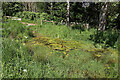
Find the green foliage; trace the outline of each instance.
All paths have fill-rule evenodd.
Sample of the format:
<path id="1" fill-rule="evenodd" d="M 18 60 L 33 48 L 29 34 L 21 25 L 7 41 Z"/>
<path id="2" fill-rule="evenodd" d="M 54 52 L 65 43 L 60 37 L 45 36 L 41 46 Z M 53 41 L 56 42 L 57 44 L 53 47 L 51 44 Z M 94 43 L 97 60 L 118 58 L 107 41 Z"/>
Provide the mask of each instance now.
<path id="1" fill-rule="evenodd" d="M 108 12 L 109 12 L 107 16 L 107 28 L 111 28 L 109 27 L 114 28 L 115 27 L 119 29 L 118 25 L 119 19 L 119 4 L 120 6 L 119 2 L 115 2 L 117 3 L 109 3 L 108 8 Z"/>
<path id="2" fill-rule="evenodd" d="M 70 5 L 73 7 L 70 7 L 70 11 L 73 11 L 71 12 L 70 13 L 70 18 L 71 22 L 81 22 L 82 20 L 82 12 L 84 15 L 84 10 L 83 9 L 85 8 L 82 7 L 82 3 L 71 3 Z"/>
<path id="3" fill-rule="evenodd" d="M 4 2 L 2 5 L 3 15 L 6 16 L 12 16 L 16 14 L 17 12 L 22 11 L 23 5 L 21 3 L 17 2 L 11 2 L 13 3 L 9 2 Z"/>
<path id="4" fill-rule="evenodd" d="M 47 47 L 43 45 L 36 45 L 35 47 L 34 45 L 32 49 L 34 52 L 33 56 L 32 56 L 34 60 L 40 62 L 44 64 L 48 62 L 49 60 L 48 59 L 50 55 L 51 50 Z"/>
<path id="5" fill-rule="evenodd" d="M 22 21 L 26 23 L 30 23 L 37 24 L 37 20 L 39 20 L 41 19 L 33 20 L 23 18 Z M 40 22 L 39 21 L 39 23 L 40 23 Z"/>
<path id="6" fill-rule="evenodd" d="M 33 36 L 32 32 L 29 28 L 22 24 L 18 21 L 14 21 L 10 20 L 9 22 L 3 24 L 3 28 L 4 28 L 2 31 L 2 36 L 7 38 L 10 37 L 8 38 L 19 40 L 24 41 L 28 40 L 26 39 L 29 38 Z"/>
<path id="7" fill-rule="evenodd" d="M 118 45 L 117 43 L 119 54 L 120 52 L 120 35 L 118 38 Z"/>
<path id="8" fill-rule="evenodd" d="M 27 69 L 28 63 L 28 62 L 30 59 L 30 57 L 26 48 L 18 42 L 17 42 L 13 40 L 13 41 L 9 39 L 4 38 L 3 41 L 2 46 L 3 44 L 2 49 L 2 60 L 3 72 L 2 77 L 5 78 L 16 78 L 14 77 L 18 78 L 22 78 L 24 77 L 25 79 L 26 75 L 25 72 L 22 70 Z"/>
<path id="9" fill-rule="evenodd" d="M 77 25 L 78 24 L 72 26 L 73 29 L 78 29 L 82 31 L 85 31 L 85 27 L 81 24 Z"/>
<path id="10" fill-rule="evenodd" d="M 49 19 L 49 15 L 48 14 L 43 12 L 43 13 L 40 14 L 40 19 L 44 20 L 48 20 Z"/>
<path id="11" fill-rule="evenodd" d="M 35 26 L 27 26 L 23 24 L 19 21 L 13 21 L 4 17 L 3 18 L 2 35 L 3 42 L 2 43 L 2 64 L 3 70 L 2 77 L 5 78 L 104 78 L 102 77 L 109 78 L 116 78 L 118 75 L 118 53 L 120 40 L 117 41 L 117 39 L 120 34 L 119 30 L 117 30 L 109 29 L 103 32 L 102 31 L 98 31 L 95 29 L 89 28 L 91 29 L 87 30 L 81 25 L 83 24 L 77 25 L 75 25 L 71 27 L 67 27 L 64 25 L 54 25 L 50 23 L 43 23 L 43 25 L 40 25 L 40 20 L 52 20 L 57 22 L 55 23 L 59 23 L 62 19 L 64 23 L 66 21 L 67 7 L 67 3 L 53 3 L 53 10 L 51 10 L 51 6 L 50 3 L 37 3 L 39 13 L 37 12 L 33 12 L 25 11 L 22 12 L 23 7 L 22 9 L 21 3 L 15 3 L 3 3 L 3 14 L 8 16 L 12 16 L 15 15 L 20 18 L 22 18 L 23 23 L 24 22 L 31 23 L 37 23 L 37 25 Z M 78 3 L 74 2 L 75 3 L 70 3 L 70 21 L 73 22 L 89 23 L 91 28 L 91 25 L 97 25 L 99 21 L 99 17 L 98 15 L 100 11 L 101 7 L 100 3 L 90 3 L 90 6 L 86 8 L 82 7 L 82 3 Z M 111 8 L 111 2 L 108 6 L 107 23 L 108 23 L 106 29 L 111 27 L 115 27 L 117 24 L 119 12 L 118 7 L 117 9 L 119 3 L 114 3 Z M 101 48 L 101 44 L 96 44 L 98 43 L 102 43 L 102 47 Z M 27 5 L 29 8 L 32 6 L 28 5 Z M 116 48 L 117 46 L 118 44 L 118 48 Z M 114 50 L 113 48 L 109 47 L 114 47 Z M 29 9 L 24 9 L 27 10 Z"/>
<path id="12" fill-rule="evenodd" d="M 42 13 L 43 14 L 43 13 L 48 14 L 45 19 L 48 20 L 53 20 L 57 22 L 57 23 L 61 21 L 62 19 L 65 23 L 66 21 L 67 7 L 67 3 L 59 2 L 54 3 L 53 1 L 53 7 L 51 10 L 51 3 L 45 2 L 44 3 L 40 2 L 36 3 L 34 4 L 36 5 L 32 5 L 35 3 L 30 3 L 29 5 L 29 3 L 15 2 L 14 3 L 8 2 L 4 2 L 2 6 L 3 6 L 3 15 L 11 16 L 16 15 L 16 16 L 21 17 L 32 20 L 35 20 L 40 18 L 40 14 Z M 90 4 L 89 6 L 85 8 L 81 5 L 83 5 L 83 3 L 71 2 L 70 5 L 70 22 L 79 22 L 90 23 L 88 24 L 93 25 L 95 26 L 99 24 L 99 18 L 100 10 L 102 6 L 103 5 L 100 5 L 104 3 L 98 3 L 92 2 L 94 3 L 88 3 Z M 108 12 L 106 16 L 107 24 L 107 26 L 113 27 L 117 27 L 118 28 L 119 19 L 118 14 L 119 16 L 119 4 L 120 6 L 119 2 L 114 2 L 116 3 L 108 3 L 108 7 L 107 12 Z M 32 10 L 31 5 L 34 7 L 36 7 L 36 9 L 32 11 L 37 11 L 40 13 L 31 12 L 27 12 Z M 45 16 L 43 18 L 43 16 L 42 14 L 43 19 Z M 17 12 L 17 15 L 16 14 Z"/>
<path id="13" fill-rule="evenodd" d="M 19 12 L 16 14 L 16 18 L 17 17 L 23 18 L 31 20 L 35 20 L 39 18 L 40 18 L 40 13 L 32 12 L 26 11 L 22 11 L 24 12 Z"/>
<path id="14" fill-rule="evenodd" d="M 2 18 L 2 23 L 6 23 L 11 19 L 4 16 Z"/>
<path id="15" fill-rule="evenodd" d="M 117 74 L 118 70 L 118 53 L 116 49 L 108 48 L 97 48 L 93 45 L 93 41 L 90 41 L 89 38 L 90 35 L 94 35 L 95 29 L 86 30 L 82 30 L 82 26 L 80 25 L 78 29 L 73 29 L 72 27 L 68 27 L 61 25 L 52 25 L 51 23 L 47 23 L 42 25 L 32 26 L 27 26 L 22 24 L 18 21 L 11 21 L 11 20 L 7 22 L 9 23 L 3 23 L 3 29 L 4 27 L 3 34 L 3 48 L 2 50 L 3 54 L 2 58 L 3 60 L 2 64 L 3 66 L 3 70 L 2 77 L 5 78 L 89 78 L 104 78 L 102 77 L 111 78 L 115 78 L 119 75 Z M 106 31 L 103 35 L 108 33 L 112 36 L 116 34 L 117 32 L 113 31 Z M 22 39 L 23 40 L 24 36 L 28 37 L 26 42 L 21 40 Z M 117 34 L 115 38 L 119 35 Z M 34 31 L 33 32 L 33 33 L 30 32 Z M 35 35 L 34 36 L 34 37 L 31 36 Z"/>
<path id="16" fill-rule="evenodd" d="M 91 40 L 92 40 L 96 43 L 102 43 L 104 47 L 105 46 L 108 46 L 106 47 L 110 46 L 116 48 L 117 46 L 117 40 L 120 34 L 118 30 L 110 29 L 107 30 L 103 32 L 104 31 L 96 31 L 95 34 L 94 34 L 90 36 Z"/>
<path id="17" fill-rule="evenodd" d="M 55 16 L 54 20 L 55 18 L 55 21 L 60 22 L 61 20 L 65 21 L 66 19 L 67 9 L 66 11 L 67 3 L 59 2 L 55 3 L 53 3 L 53 7 L 54 5 L 52 12 L 53 14 L 51 15 Z"/>
<path id="18" fill-rule="evenodd" d="M 26 11 L 22 12 L 18 12 L 16 15 L 16 17 L 19 17 L 25 19 L 21 21 L 28 20 L 30 20 L 28 21 L 32 20 L 37 22 L 40 23 L 41 19 L 44 20 L 51 20 L 51 16 L 49 16 L 49 14 L 42 12 L 43 13 L 39 13 L 33 12 Z M 53 21 L 55 18 L 54 16 L 54 18 Z"/>
<path id="19" fill-rule="evenodd" d="M 37 8 L 39 9 L 37 9 L 39 13 L 41 13 L 46 12 L 48 4 L 48 2 L 37 2 L 36 5 L 37 3 Z"/>

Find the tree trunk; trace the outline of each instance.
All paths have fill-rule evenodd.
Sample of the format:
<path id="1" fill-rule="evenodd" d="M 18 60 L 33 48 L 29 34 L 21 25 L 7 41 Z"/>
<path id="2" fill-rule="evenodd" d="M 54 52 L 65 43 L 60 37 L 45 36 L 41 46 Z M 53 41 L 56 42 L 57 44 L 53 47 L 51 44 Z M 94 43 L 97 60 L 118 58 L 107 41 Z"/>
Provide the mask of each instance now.
<path id="1" fill-rule="evenodd" d="M 69 11 L 70 5 L 69 0 L 67 0 L 67 26 L 71 25 L 69 23 L 69 22 L 70 10 Z"/>
<path id="2" fill-rule="evenodd" d="M 31 2 L 28 2 L 28 11 L 31 11 Z"/>
<path id="3" fill-rule="evenodd" d="M 37 3 L 35 3 L 35 12 L 37 12 Z"/>
<path id="4" fill-rule="evenodd" d="M 120 8 L 118 8 L 118 11 L 119 14 L 117 18 L 117 29 L 120 29 L 120 25 L 119 27 L 120 23 Z M 120 6 L 120 2 L 119 1 L 118 7 Z"/>
<path id="5" fill-rule="evenodd" d="M 51 16 L 53 13 L 52 14 L 53 7 L 53 2 L 50 3 L 51 7 Z"/>
<path id="6" fill-rule="evenodd" d="M 33 2 L 31 2 L 31 6 L 29 7 L 31 7 L 31 11 L 34 12 L 34 6 L 35 6 Z"/>
<path id="7" fill-rule="evenodd" d="M 108 4 L 107 1 L 103 4 L 103 5 L 101 9 L 101 10 L 99 18 L 99 26 L 98 30 L 103 30 L 104 32 L 106 25 L 106 17 Z"/>

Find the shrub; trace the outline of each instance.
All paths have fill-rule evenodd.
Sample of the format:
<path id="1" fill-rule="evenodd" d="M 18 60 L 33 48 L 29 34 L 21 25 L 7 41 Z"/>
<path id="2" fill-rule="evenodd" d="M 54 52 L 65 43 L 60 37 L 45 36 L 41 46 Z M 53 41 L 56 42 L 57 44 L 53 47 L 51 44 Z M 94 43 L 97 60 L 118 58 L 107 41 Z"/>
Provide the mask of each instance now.
<path id="1" fill-rule="evenodd" d="M 40 14 L 40 19 L 44 20 L 48 20 L 49 19 L 49 15 L 48 14 L 43 12 L 43 13 Z"/>
<path id="2" fill-rule="evenodd" d="M 10 21 L 7 23 L 3 24 L 4 31 L 3 29 L 2 33 L 2 36 L 7 38 L 8 37 L 12 39 L 16 39 L 25 41 L 26 39 L 32 37 L 33 35 L 31 30 L 29 30 L 31 29 L 22 24 L 18 21 Z"/>
<path id="3" fill-rule="evenodd" d="M 120 32 L 117 30 L 111 29 L 109 29 L 103 32 L 104 31 L 97 31 L 92 35 L 90 35 L 90 39 L 94 41 L 96 43 L 102 43 L 104 47 L 105 46 L 109 47 L 110 46 L 116 48 L 115 43 L 117 43 L 117 40 L 120 34 Z"/>
<path id="4" fill-rule="evenodd" d="M 21 12 L 18 12 L 16 15 L 16 17 L 19 17 L 32 20 L 36 20 L 36 19 L 40 18 L 40 14 L 35 12 L 32 12 L 25 11 Z"/>

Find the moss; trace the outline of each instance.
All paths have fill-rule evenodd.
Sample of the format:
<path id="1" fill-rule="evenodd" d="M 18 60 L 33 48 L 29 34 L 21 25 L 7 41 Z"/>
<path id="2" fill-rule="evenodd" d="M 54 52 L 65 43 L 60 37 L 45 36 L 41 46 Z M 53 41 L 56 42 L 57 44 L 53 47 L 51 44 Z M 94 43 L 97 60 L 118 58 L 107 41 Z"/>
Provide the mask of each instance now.
<path id="1" fill-rule="evenodd" d="M 72 50 L 78 50 L 79 49 L 86 52 L 90 52 L 92 55 L 94 59 L 102 59 L 100 58 L 109 54 L 117 54 L 117 51 L 111 48 L 104 48 L 106 49 L 103 48 L 99 49 L 101 48 L 96 48 L 92 45 L 90 43 L 86 44 L 86 43 L 82 41 L 80 41 L 68 40 L 70 41 L 66 40 L 66 41 L 59 38 L 55 38 L 54 40 L 54 38 L 41 36 L 42 37 L 36 37 L 29 41 L 28 43 L 31 45 L 35 46 L 36 45 L 40 45 L 44 47 L 45 46 L 49 48 L 54 51 L 54 50 L 59 51 L 64 51 L 66 53 L 70 52 Z"/>

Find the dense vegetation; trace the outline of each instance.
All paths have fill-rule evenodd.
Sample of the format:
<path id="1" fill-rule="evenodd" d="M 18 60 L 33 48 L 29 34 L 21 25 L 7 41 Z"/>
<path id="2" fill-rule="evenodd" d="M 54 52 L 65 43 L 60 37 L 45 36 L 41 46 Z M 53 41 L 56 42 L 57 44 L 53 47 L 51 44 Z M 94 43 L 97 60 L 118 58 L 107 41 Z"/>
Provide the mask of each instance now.
<path id="1" fill-rule="evenodd" d="M 10 8 L 3 7 L 3 18 L 2 21 L 3 21 L 2 26 L 2 36 L 1 34 L 2 40 L 2 66 L 3 70 L 2 75 L 3 78 L 118 78 L 118 51 L 120 47 L 119 46 L 120 42 L 118 38 L 120 34 L 120 31 L 117 23 L 119 19 L 118 17 L 119 13 L 117 6 L 120 3 L 109 3 L 108 7 L 110 5 L 114 6 L 115 12 L 111 14 L 110 10 L 109 12 L 108 10 L 108 17 L 106 20 L 107 24 L 105 30 L 98 30 L 98 18 L 97 14 L 101 11 L 99 11 L 101 7 L 104 3 L 91 3 L 89 4 L 91 5 L 86 8 L 82 7 L 82 3 L 70 3 L 71 6 L 70 9 L 73 12 L 70 12 L 70 22 L 75 22 L 74 24 L 70 23 L 72 24 L 66 26 L 64 23 L 66 20 L 65 12 L 66 13 L 68 12 L 63 8 L 67 6 L 67 3 L 19 3 L 15 2 L 17 3 L 3 3 L 3 6 L 5 6 L 9 4 Z M 43 22 L 43 24 L 41 24 L 41 20 L 42 20 L 54 21 L 55 25 L 50 22 Z M 17 20 L 13 20 L 13 17 L 15 17 L 22 18 L 22 22 L 21 21 Z M 89 23 L 89 29 L 86 28 L 84 24 L 87 24 L 85 23 Z M 25 8 L 21 7 L 17 7 L 21 5 L 21 6 L 25 5 Z M 32 23 L 36 24 L 38 25 L 27 25 Z M 54 9 L 50 6 L 54 4 Z M 12 14 L 11 10 L 16 12 Z M 33 8 L 30 6 L 34 5 L 35 7 Z M 28 23 L 26 25 L 21 22 Z M 59 9 L 57 9 L 58 4 L 59 5 Z M 12 17 L 5 17 L 7 16 L 12 16 Z M 92 7 L 95 6 L 95 8 Z M 60 21 L 63 20 L 63 22 Z"/>

